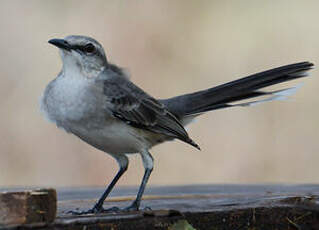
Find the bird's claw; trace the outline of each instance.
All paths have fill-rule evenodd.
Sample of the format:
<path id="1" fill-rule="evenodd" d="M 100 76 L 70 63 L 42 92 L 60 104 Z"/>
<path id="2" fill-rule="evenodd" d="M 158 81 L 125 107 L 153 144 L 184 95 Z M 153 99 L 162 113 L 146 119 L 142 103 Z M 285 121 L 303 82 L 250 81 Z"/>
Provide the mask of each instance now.
<path id="1" fill-rule="evenodd" d="M 83 211 L 75 210 L 71 210 L 66 212 L 67 214 L 76 215 L 81 215 L 92 214 L 97 213 L 93 210 L 95 209 L 88 209 L 90 210 Z"/>
<path id="2" fill-rule="evenodd" d="M 78 215 L 94 214 L 105 213 L 114 213 L 125 212 L 138 211 L 140 210 L 139 205 L 135 202 L 133 202 L 130 206 L 123 208 L 116 207 L 112 207 L 107 209 L 105 209 L 102 207 L 93 207 L 93 208 L 86 211 L 82 211 L 74 210 L 68 211 L 67 214 Z M 143 207 L 143 211 L 151 211 L 153 210 L 149 207 L 145 207 L 144 209 Z"/>
<path id="3" fill-rule="evenodd" d="M 109 213 L 116 213 L 124 211 L 128 211 L 130 210 L 122 209 L 117 207 L 113 207 L 108 209 L 100 208 L 101 209 L 93 208 L 85 211 L 73 210 L 65 212 L 68 214 L 75 215 L 83 215 L 92 214 Z"/>

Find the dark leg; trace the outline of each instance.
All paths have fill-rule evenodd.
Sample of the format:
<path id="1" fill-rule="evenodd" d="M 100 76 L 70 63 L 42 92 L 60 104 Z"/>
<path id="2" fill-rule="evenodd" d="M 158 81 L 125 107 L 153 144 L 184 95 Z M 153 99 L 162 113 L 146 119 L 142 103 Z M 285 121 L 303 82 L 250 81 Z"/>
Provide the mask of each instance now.
<path id="1" fill-rule="evenodd" d="M 117 161 L 119 165 L 119 170 L 114 178 L 109 185 L 93 208 L 88 210 L 88 211 L 79 212 L 75 211 L 71 211 L 70 213 L 78 215 L 80 214 L 99 213 L 104 211 L 108 211 L 103 209 L 103 204 L 105 200 L 117 182 L 127 169 L 128 167 L 128 158 L 124 155 L 112 155 Z"/>
<path id="2" fill-rule="evenodd" d="M 141 185 L 140 185 L 138 193 L 136 198 L 134 202 L 128 207 L 123 210 L 130 211 L 135 211 L 139 210 L 140 202 L 141 204 L 141 199 L 145 189 L 147 183 L 151 173 L 153 169 L 153 159 L 149 152 L 147 151 L 146 151 L 142 153 L 141 154 L 145 171 L 142 181 Z"/>
<path id="3" fill-rule="evenodd" d="M 127 169 L 128 167 L 128 159 L 125 155 L 121 155 L 121 158 L 117 157 L 117 160 L 120 168 L 118 172 L 107 188 L 102 195 L 98 201 L 93 208 L 93 212 L 96 213 L 103 211 L 103 204 L 105 200 L 117 182 Z"/>

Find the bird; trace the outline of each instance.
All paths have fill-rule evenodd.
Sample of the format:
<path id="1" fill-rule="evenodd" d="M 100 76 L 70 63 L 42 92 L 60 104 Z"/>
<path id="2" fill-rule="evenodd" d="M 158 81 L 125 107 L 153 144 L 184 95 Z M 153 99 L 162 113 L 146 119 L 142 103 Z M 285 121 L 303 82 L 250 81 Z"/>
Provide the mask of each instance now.
<path id="1" fill-rule="evenodd" d="M 99 199 L 91 209 L 79 212 L 70 211 L 74 214 L 99 213 L 113 211 L 135 211 L 140 210 L 141 199 L 154 166 L 153 158 L 149 150 L 156 145 L 177 139 L 199 149 L 199 145 L 190 137 L 185 127 L 197 117 L 207 112 L 220 109 L 234 107 L 246 107 L 269 101 L 282 100 L 294 93 L 298 88 L 298 86 L 276 90 L 264 90 L 265 87 L 308 76 L 308 72 L 315 65 L 306 61 L 282 66 L 258 73 L 211 88 L 166 99 L 156 99 L 132 82 L 125 70 L 108 61 L 103 47 L 98 41 L 88 36 L 76 35 L 70 35 L 62 39 L 57 38 L 47 41 L 51 44 L 59 48 L 62 64 L 62 69 L 56 78 L 47 85 L 42 96 L 40 107 L 47 119 L 65 131 L 74 135 L 90 145 L 112 156 L 118 163 L 119 169 L 116 175 Z M 129 154 L 140 154 L 144 168 L 144 175 L 136 197 L 132 204 L 125 208 L 113 207 L 106 210 L 103 206 L 104 202 L 119 179 L 126 172 L 129 162 L 128 158 Z"/>

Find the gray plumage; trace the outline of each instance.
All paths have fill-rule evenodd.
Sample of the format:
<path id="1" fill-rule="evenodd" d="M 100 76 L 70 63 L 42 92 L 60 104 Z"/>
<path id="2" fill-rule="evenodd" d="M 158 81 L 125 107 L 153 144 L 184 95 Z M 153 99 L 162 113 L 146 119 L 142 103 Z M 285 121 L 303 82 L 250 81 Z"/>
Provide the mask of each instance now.
<path id="1" fill-rule="evenodd" d="M 87 212 L 100 212 L 104 211 L 102 206 L 105 199 L 119 178 L 127 170 L 128 160 L 126 154 L 135 153 L 140 153 L 145 167 L 145 173 L 136 199 L 131 206 L 124 210 L 137 210 L 147 182 L 153 168 L 153 160 L 148 150 L 155 145 L 175 138 L 185 142 L 199 149 L 198 145 L 190 138 L 184 128 L 194 117 L 211 110 L 235 106 L 247 106 L 266 101 L 282 99 L 295 91 L 295 88 L 291 88 L 269 92 L 258 90 L 261 88 L 286 81 L 306 76 L 305 72 L 312 68 L 312 63 L 304 62 L 281 67 L 257 74 L 209 89 L 164 100 L 157 100 L 132 83 L 121 68 L 109 63 L 106 58 L 103 48 L 96 40 L 83 36 L 69 36 L 64 39 L 51 39 L 50 43 L 60 48 L 60 52 L 63 62 L 62 70 L 56 79 L 49 83 L 45 90 L 41 103 L 42 110 L 48 119 L 53 122 L 59 127 L 77 136 L 89 144 L 111 155 L 119 162 L 120 170 L 95 206 Z M 257 100 L 243 103 L 239 100 L 257 98 Z M 259 96 L 267 95 L 268 99 L 258 99 Z"/>

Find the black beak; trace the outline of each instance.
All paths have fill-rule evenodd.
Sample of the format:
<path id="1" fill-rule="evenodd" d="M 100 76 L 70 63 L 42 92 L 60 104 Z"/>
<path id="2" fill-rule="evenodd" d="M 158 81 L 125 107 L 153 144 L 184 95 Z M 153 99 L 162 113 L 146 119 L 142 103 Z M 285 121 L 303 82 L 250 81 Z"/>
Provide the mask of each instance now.
<path id="1" fill-rule="evenodd" d="M 59 48 L 64 49 L 68 51 L 69 51 L 73 48 L 72 47 L 66 40 L 62 39 L 52 39 L 47 42 Z"/>

